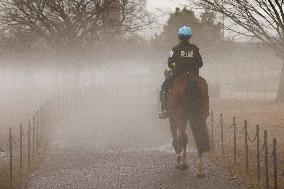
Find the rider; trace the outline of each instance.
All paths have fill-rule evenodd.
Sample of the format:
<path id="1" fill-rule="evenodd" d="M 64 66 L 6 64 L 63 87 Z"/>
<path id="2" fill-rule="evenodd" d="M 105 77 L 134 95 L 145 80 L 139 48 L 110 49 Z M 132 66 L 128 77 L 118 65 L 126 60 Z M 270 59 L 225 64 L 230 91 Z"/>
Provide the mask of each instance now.
<path id="1" fill-rule="evenodd" d="M 203 65 L 203 63 L 201 55 L 199 51 L 199 48 L 195 45 L 190 43 L 189 40 L 192 36 L 192 29 L 186 26 L 181 27 L 178 32 L 179 44 L 173 48 L 170 52 L 170 54 L 168 60 L 168 66 L 171 70 L 169 76 L 168 74 L 167 76 L 165 72 L 166 79 L 162 85 L 161 88 L 160 95 L 161 107 L 161 111 L 159 114 L 160 119 L 165 119 L 168 117 L 167 108 L 167 95 L 173 81 L 176 77 L 178 75 L 185 72 L 199 76 L 199 70 Z"/>

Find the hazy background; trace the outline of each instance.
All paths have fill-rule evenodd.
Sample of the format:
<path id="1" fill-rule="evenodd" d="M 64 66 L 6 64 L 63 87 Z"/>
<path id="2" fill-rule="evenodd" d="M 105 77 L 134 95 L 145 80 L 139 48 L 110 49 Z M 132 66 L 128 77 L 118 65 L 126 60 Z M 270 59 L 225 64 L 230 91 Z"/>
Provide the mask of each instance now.
<path id="1" fill-rule="evenodd" d="M 167 21 L 174 13 L 177 6 L 183 8 L 184 1 L 149 0 L 145 9 L 150 11 L 150 16 L 154 17 L 155 22 L 149 25 L 144 26 L 142 30 L 124 33 L 115 39 L 105 38 L 81 49 L 47 48 L 40 46 L 41 41 L 34 41 L 32 46 L 28 46 L 34 37 L 29 38 L 27 36 L 14 38 L 1 48 L 0 59 L 0 118 L 1 122 L 0 127 L 5 127 L 18 124 L 20 120 L 24 120 L 32 114 L 42 101 L 54 93 L 77 87 L 96 89 L 100 85 L 114 93 L 137 94 L 142 94 L 147 91 L 151 91 L 153 102 L 153 107 L 157 107 L 157 95 L 161 84 L 164 79 L 163 72 L 167 67 L 168 51 L 178 42 L 176 33 L 182 22 L 168 26 Z M 194 33 L 193 42 L 199 46 L 204 59 L 204 66 L 201 70 L 201 74 L 208 82 L 210 86 L 210 95 L 219 98 L 226 98 L 274 100 L 278 87 L 281 61 L 271 50 L 262 44 L 258 44 L 247 42 L 240 42 L 226 39 L 225 41 L 219 36 L 219 42 L 213 44 L 212 48 L 206 49 L 209 43 L 206 37 L 198 33 Z M 194 14 L 198 20 L 203 11 L 199 10 Z M 186 8 L 191 11 L 191 6 Z M 197 41 L 202 38 L 205 41 Z"/>

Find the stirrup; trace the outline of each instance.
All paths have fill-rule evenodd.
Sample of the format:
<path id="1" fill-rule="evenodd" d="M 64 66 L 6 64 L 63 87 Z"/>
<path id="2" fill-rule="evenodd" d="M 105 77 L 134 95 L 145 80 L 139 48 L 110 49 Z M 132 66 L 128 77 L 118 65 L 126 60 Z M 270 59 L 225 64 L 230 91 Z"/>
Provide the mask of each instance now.
<path id="1" fill-rule="evenodd" d="M 168 112 L 166 111 L 163 111 L 159 112 L 159 118 L 162 119 L 167 119 L 168 117 Z"/>

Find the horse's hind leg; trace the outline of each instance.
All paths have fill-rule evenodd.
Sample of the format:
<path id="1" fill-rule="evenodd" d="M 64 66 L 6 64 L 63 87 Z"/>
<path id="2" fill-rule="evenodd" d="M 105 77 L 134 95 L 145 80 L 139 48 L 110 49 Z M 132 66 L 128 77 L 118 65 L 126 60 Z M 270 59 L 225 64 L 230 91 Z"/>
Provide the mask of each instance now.
<path id="1" fill-rule="evenodd" d="M 190 121 L 191 125 L 191 129 L 195 140 L 198 151 L 198 155 L 199 155 L 197 162 L 197 176 L 199 177 L 203 177 L 205 176 L 204 172 L 203 161 L 202 157 L 203 153 L 208 151 L 210 148 L 209 138 L 205 120 L 202 119 L 202 117 L 195 114 L 195 115 L 191 117 Z"/>
<path id="2" fill-rule="evenodd" d="M 183 112 L 181 108 L 180 110 L 176 112 L 175 122 L 175 126 L 177 129 L 177 141 L 179 149 L 178 153 L 180 154 L 180 158 L 181 160 L 180 165 L 180 169 L 187 169 L 188 167 L 187 163 L 186 162 L 186 149 L 188 141 L 187 142 L 186 127 L 187 122 L 185 117 L 184 110 Z"/>
<path id="3" fill-rule="evenodd" d="M 187 154 L 186 150 L 187 144 L 188 142 L 186 132 L 186 123 L 184 123 L 183 126 L 178 129 L 179 133 L 178 131 L 178 140 L 181 147 L 181 154 L 180 152 L 181 161 L 180 166 L 181 164 L 181 169 L 187 169 L 188 167 L 187 163 L 186 162 L 186 152 Z"/>
<path id="4" fill-rule="evenodd" d="M 170 127 L 172 135 L 172 140 L 173 138 L 172 144 L 176 154 L 176 168 L 179 168 L 180 167 L 181 157 L 180 158 L 181 149 L 178 142 L 177 128 L 175 124 L 173 119 L 170 118 Z"/>

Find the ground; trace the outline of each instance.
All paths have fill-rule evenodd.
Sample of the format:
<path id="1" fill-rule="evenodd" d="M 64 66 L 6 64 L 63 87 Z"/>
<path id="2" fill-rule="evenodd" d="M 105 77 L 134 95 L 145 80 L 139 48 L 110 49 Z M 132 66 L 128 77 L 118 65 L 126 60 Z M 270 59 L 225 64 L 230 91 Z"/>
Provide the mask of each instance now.
<path id="1" fill-rule="evenodd" d="M 59 121 L 55 127 L 50 139 L 50 145 L 45 157 L 39 167 L 27 180 L 24 187 L 29 189 L 44 188 L 159 188 L 179 188 L 206 189 L 210 188 L 223 189 L 227 189 L 242 188 L 239 184 L 229 181 L 230 175 L 225 171 L 215 165 L 206 159 L 206 178 L 195 178 L 195 170 L 196 152 L 192 147 L 188 156 L 189 169 L 185 171 L 179 171 L 174 169 L 175 161 L 175 156 L 172 148 L 169 127 L 167 120 L 165 121 L 158 120 L 155 107 L 155 100 L 151 99 L 146 100 L 142 95 L 138 101 L 136 97 L 119 97 L 104 99 L 106 95 L 102 95 L 101 97 L 97 97 L 91 101 L 85 99 L 87 103 L 79 110 L 77 106 L 75 112 L 69 114 Z"/>

